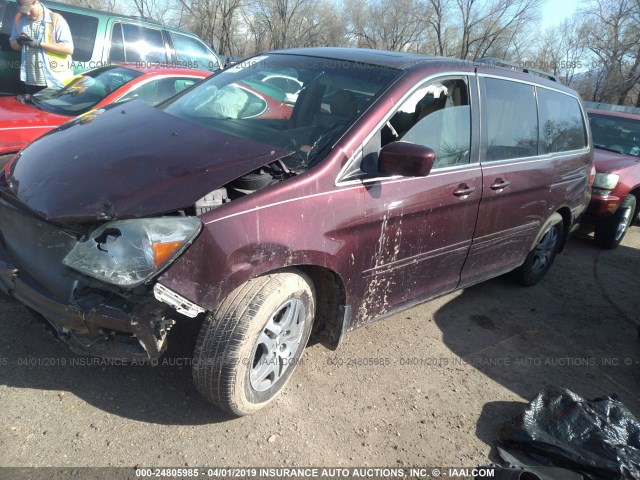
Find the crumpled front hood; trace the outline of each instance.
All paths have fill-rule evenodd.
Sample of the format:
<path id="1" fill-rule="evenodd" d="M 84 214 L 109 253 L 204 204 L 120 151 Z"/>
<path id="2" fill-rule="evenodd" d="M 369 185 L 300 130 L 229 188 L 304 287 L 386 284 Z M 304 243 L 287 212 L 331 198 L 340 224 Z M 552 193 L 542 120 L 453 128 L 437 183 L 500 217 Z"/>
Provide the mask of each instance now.
<path id="1" fill-rule="evenodd" d="M 190 206 L 211 191 L 240 176 L 285 156 L 291 152 L 242 138 L 236 137 L 175 117 L 137 100 L 79 117 L 35 141 L 24 149 L 10 167 L 7 178 L 11 191 L 28 207 L 48 219 L 63 222 L 80 222 L 149 216 L 173 211 Z"/>

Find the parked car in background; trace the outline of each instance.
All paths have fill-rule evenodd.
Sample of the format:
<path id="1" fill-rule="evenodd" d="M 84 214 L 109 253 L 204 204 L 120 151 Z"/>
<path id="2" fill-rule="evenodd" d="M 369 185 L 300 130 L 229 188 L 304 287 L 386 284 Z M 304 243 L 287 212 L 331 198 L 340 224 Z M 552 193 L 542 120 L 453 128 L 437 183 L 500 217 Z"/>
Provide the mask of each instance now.
<path id="1" fill-rule="evenodd" d="M 588 114 L 590 121 L 594 147 L 594 164 L 597 172 L 594 181 L 591 200 L 585 218 L 585 223 L 595 226 L 594 239 L 597 244 L 605 248 L 616 248 L 624 237 L 629 227 L 638 217 L 640 210 L 638 203 L 640 199 L 640 114 L 589 109 Z"/>
<path id="2" fill-rule="evenodd" d="M 102 107 L 114 102 L 121 102 L 133 99 L 139 99 L 151 105 L 156 105 L 208 76 L 211 72 L 185 69 L 166 69 L 140 68 L 133 65 L 122 64 L 103 67 L 88 71 L 71 79 L 64 89 L 47 88 L 33 95 L 0 96 L 0 163 L 43 134 L 67 121 L 71 118 Z"/>
<path id="3" fill-rule="evenodd" d="M 223 68 L 224 62 L 218 55 L 197 36 L 189 32 L 165 26 L 154 20 L 85 8 L 51 1 L 43 0 L 44 4 L 50 9 L 63 15 L 69 25 L 74 43 L 73 66 L 76 73 L 118 62 L 137 63 L 142 67 L 153 68 L 177 68 L 198 69 L 212 72 Z M 23 93 L 22 86 L 19 81 L 20 53 L 11 49 L 9 39 L 17 9 L 15 0 L 0 0 L 0 93 Z"/>
<path id="4" fill-rule="evenodd" d="M 236 416 L 255 412 L 271 401 L 286 385 L 312 332 L 326 345 L 336 349 L 345 333 L 416 304 L 508 272 L 521 284 L 533 285 L 544 277 L 589 202 L 592 155 L 586 117 L 576 92 L 549 79 L 484 64 L 404 53 L 357 49 L 318 48 L 270 52 L 230 67 L 154 108 L 137 101 L 105 108 L 101 115 L 87 114 L 30 143 L 6 166 L 0 178 L 0 288 L 42 314 L 76 353 L 131 360 L 159 359 L 172 339 L 170 329 L 177 323 L 200 327 L 193 359 L 193 380 L 203 397 Z M 280 90 L 282 110 L 267 107 L 253 95 L 274 87 L 262 81 L 284 73 L 301 84 L 292 106 L 289 94 Z"/>

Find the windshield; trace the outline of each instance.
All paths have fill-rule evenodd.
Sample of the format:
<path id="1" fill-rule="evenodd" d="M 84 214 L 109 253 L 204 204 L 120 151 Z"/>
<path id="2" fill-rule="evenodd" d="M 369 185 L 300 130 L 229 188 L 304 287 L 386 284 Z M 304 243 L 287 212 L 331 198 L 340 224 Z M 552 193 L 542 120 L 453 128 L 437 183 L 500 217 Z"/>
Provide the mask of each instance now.
<path id="1" fill-rule="evenodd" d="M 109 66 L 90 71 L 73 77 L 63 89 L 47 88 L 29 97 L 25 97 L 25 100 L 46 111 L 57 114 L 71 116 L 75 116 L 85 113 L 93 108 L 106 97 L 116 90 L 142 74 L 141 72 L 118 66 Z"/>
<path id="2" fill-rule="evenodd" d="M 600 148 L 636 156 L 640 156 L 640 120 L 589 113 L 594 146 Z"/>
<path id="3" fill-rule="evenodd" d="M 246 60 L 218 74 L 196 87 L 158 107 L 170 114 L 230 134 L 292 151 L 284 161 L 287 167 L 296 170 L 304 169 L 320 157 L 323 152 L 337 141 L 348 128 L 369 106 L 372 102 L 401 72 L 396 70 L 351 62 L 284 54 L 270 54 Z"/>

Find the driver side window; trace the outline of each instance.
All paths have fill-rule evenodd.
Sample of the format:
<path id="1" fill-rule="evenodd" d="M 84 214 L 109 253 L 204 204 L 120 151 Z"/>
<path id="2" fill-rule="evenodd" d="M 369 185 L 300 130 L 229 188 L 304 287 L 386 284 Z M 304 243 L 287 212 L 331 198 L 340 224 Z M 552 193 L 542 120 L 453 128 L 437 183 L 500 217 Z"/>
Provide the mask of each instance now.
<path id="1" fill-rule="evenodd" d="M 433 168 L 440 168 L 468 164 L 470 160 L 471 134 L 471 111 L 468 78 L 464 77 L 445 77 L 422 84 L 405 100 L 381 129 L 377 131 L 368 143 L 363 146 L 362 161 L 343 174 L 343 180 L 378 178 L 382 176 L 378 166 L 378 156 L 381 149 L 392 142 L 407 142 L 430 148 L 437 154 Z"/>
<path id="2" fill-rule="evenodd" d="M 446 78 L 432 81 L 418 88 L 402 105 L 382 129 L 380 138 L 382 147 L 391 142 L 400 141 L 418 144 L 430 148 L 436 152 L 435 168 L 469 163 L 471 132 L 471 113 L 468 87 L 466 78 Z"/>

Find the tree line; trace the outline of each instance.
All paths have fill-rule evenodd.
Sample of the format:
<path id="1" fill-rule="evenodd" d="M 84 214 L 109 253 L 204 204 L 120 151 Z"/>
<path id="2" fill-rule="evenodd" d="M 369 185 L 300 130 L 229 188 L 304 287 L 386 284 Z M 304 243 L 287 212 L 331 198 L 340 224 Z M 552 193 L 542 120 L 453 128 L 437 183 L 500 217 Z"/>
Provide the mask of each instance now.
<path id="1" fill-rule="evenodd" d="M 272 49 L 326 46 L 370 48 L 411 52 L 475 60 L 485 57 L 494 57 L 553 73 L 561 81 L 579 91 L 585 100 L 604 103 L 640 106 L 640 0 L 582 0 L 576 12 L 560 24 L 543 30 L 540 21 L 543 0 L 358 0 L 178 0 L 67 0 L 68 3 L 153 18 L 166 24 L 192 31 L 214 47 L 222 56 L 245 57 Z"/>

